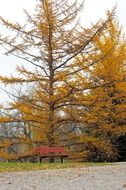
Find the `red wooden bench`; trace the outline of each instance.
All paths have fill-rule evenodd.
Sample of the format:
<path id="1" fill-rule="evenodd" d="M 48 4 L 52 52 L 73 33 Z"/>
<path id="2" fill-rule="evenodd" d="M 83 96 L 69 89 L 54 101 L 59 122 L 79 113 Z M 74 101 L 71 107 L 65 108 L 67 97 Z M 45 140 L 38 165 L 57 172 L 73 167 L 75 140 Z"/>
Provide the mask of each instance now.
<path id="1" fill-rule="evenodd" d="M 38 161 L 41 162 L 42 162 L 42 159 L 45 158 L 50 158 L 52 159 L 59 158 L 61 159 L 61 163 L 63 163 L 63 159 L 66 157 L 68 157 L 68 154 L 63 147 L 53 147 L 42 146 L 34 148 L 34 154 L 38 156 Z"/>

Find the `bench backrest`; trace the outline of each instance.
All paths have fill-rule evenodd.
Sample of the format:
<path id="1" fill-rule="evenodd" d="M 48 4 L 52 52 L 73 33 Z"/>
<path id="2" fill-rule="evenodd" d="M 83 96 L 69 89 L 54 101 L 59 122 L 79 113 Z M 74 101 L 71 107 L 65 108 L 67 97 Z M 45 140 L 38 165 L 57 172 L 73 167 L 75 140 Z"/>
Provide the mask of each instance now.
<path id="1" fill-rule="evenodd" d="M 65 153 L 65 152 L 64 148 L 60 147 L 46 147 L 42 146 L 40 147 L 36 147 L 34 150 L 34 152 L 38 154 L 49 153 Z"/>

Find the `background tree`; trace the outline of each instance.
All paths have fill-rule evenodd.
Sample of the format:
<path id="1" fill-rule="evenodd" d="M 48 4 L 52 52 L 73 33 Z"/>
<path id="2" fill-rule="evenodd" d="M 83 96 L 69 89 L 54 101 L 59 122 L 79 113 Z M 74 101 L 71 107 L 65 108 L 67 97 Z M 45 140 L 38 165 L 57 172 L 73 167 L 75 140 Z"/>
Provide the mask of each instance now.
<path id="1" fill-rule="evenodd" d="M 91 151 L 93 154 L 89 155 L 93 158 L 91 159 L 96 159 L 102 161 L 107 160 L 111 161 L 112 160 L 116 160 L 119 156 L 123 157 L 126 153 L 126 149 L 124 148 L 126 144 L 126 98 L 126 44 L 124 36 L 121 29 L 118 24 L 116 17 L 112 17 L 109 20 L 105 31 L 102 31 L 100 37 L 96 36 L 94 41 L 99 51 L 94 57 L 95 60 L 97 60 L 99 56 L 104 56 L 107 52 L 107 56 L 103 59 L 96 65 L 89 68 L 89 79 L 93 85 L 98 87 L 90 89 L 87 93 L 83 98 L 87 106 L 81 113 L 82 119 L 85 123 L 86 127 L 85 131 L 88 136 L 89 146 L 87 146 L 87 150 Z M 85 142 L 85 136 L 83 136 L 81 142 Z"/>

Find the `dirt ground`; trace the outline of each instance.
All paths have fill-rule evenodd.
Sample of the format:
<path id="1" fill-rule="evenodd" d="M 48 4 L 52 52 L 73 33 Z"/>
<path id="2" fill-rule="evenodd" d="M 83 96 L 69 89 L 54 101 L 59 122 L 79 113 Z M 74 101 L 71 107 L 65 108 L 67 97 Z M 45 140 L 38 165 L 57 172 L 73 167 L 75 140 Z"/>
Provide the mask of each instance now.
<path id="1" fill-rule="evenodd" d="M 0 173 L 0 190 L 126 190 L 126 163 L 122 163 L 124 164 L 116 164 L 108 166 L 87 167 L 79 168 L 68 169 L 48 170 L 35 171 L 23 172 L 18 172 Z"/>

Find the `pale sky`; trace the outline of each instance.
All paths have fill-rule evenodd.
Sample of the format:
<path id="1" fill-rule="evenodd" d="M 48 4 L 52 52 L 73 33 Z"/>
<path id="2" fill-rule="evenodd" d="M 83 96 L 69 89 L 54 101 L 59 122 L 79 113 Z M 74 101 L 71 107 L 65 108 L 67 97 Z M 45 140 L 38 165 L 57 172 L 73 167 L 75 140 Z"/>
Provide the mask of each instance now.
<path id="1" fill-rule="evenodd" d="M 116 3 L 118 8 L 117 10 L 117 14 L 119 18 L 120 22 L 120 24 L 122 24 L 126 31 L 126 7 L 126 0 L 86 0 L 83 11 L 81 14 L 82 17 L 81 22 L 86 26 L 91 22 L 97 22 L 97 20 L 104 17 L 105 15 L 106 10 L 111 9 Z M 24 14 L 23 12 L 23 8 L 27 10 L 32 13 L 34 11 L 35 5 L 38 0 L 0 0 L 1 1 L 0 6 L 0 16 L 1 16 L 8 19 L 13 21 L 24 22 L 25 20 Z M 2 55 L 3 52 L 0 52 L 0 76 L 1 74 L 3 75 L 8 74 L 12 71 L 13 72 L 14 70 L 14 66 L 13 68 L 14 63 L 19 63 L 17 62 L 21 61 L 13 57 L 7 56 Z"/>
<path id="2" fill-rule="evenodd" d="M 82 13 L 81 14 L 82 17 L 81 22 L 87 26 L 90 22 L 94 22 L 95 23 L 98 19 L 103 18 L 104 18 L 106 10 L 111 10 L 114 5 L 117 4 L 117 15 L 119 19 L 120 23 L 124 28 L 124 29 L 126 33 L 126 0 L 86 0 L 85 4 L 84 5 L 84 9 Z M 32 13 L 35 7 L 35 5 L 38 0 L 0 0 L 0 16 L 1 16 L 10 20 L 15 21 L 21 22 L 21 23 L 25 21 L 25 18 L 23 12 L 23 8 L 27 10 L 28 12 Z M 14 72 L 14 65 L 20 63 L 21 61 L 11 56 L 7 56 L 3 55 L 3 52 L 0 47 L 0 75 L 7 75 Z M 0 32 L 2 29 L 1 27 Z M 1 92 L 0 95 L 1 97 Z"/>

